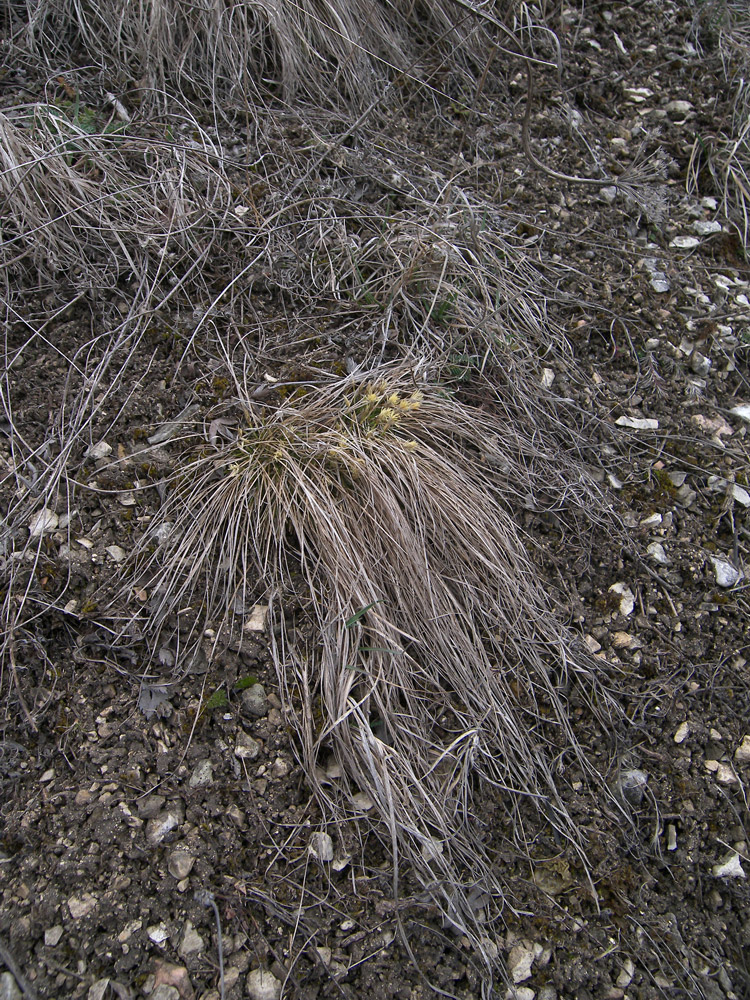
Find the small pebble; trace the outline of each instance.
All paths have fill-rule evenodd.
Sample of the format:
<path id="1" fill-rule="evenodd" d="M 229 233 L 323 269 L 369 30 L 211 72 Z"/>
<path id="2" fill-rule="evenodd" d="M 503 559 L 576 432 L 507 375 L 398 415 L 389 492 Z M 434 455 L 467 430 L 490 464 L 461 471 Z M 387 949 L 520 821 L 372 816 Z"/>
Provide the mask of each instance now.
<path id="1" fill-rule="evenodd" d="M 743 764 L 750 762 L 750 735 L 744 735 L 742 742 L 735 752 L 734 757 L 738 763 Z"/>
<path id="2" fill-rule="evenodd" d="M 0 974 L 0 1000 L 22 1000 L 22 993 L 13 975 L 9 972 L 4 972 Z"/>
<path id="3" fill-rule="evenodd" d="M 175 803 L 148 821 L 146 825 L 146 840 L 150 846 L 155 846 L 160 843 L 181 824 L 184 818 L 184 808 L 179 803 Z"/>
<path id="4" fill-rule="evenodd" d="M 657 527 L 661 524 L 663 519 L 662 514 L 658 513 L 653 513 L 640 522 L 641 526 L 647 528 Z"/>
<path id="5" fill-rule="evenodd" d="M 241 698 L 244 711 L 253 718 L 261 718 L 267 715 L 268 709 L 268 700 L 264 688 L 262 684 L 257 683 L 242 692 Z"/>
<path id="6" fill-rule="evenodd" d="M 167 866 L 169 873 L 176 879 L 181 880 L 187 877 L 193 868 L 196 857 L 183 848 L 178 848 L 171 852 L 168 859 Z"/>
<path id="7" fill-rule="evenodd" d="M 72 917 L 76 920 L 81 919 L 93 911 L 97 905 L 97 899 L 89 893 L 84 893 L 79 896 L 71 896 L 68 902 L 68 908 Z"/>
<path id="8" fill-rule="evenodd" d="M 153 925 L 147 928 L 147 936 L 153 943 L 159 946 L 163 945 L 168 940 L 169 934 L 164 922 L 159 924 Z"/>
<path id="9" fill-rule="evenodd" d="M 522 943 L 512 947 L 507 959 L 507 969 L 514 984 L 521 983 L 530 977 L 532 972 L 532 968 L 536 955 L 534 948 L 526 943 Z"/>
<path id="10" fill-rule="evenodd" d="M 628 956 L 623 959 L 622 967 L 615 984 L 622 989 L 626 989 L 631 984 L 635 969 L 633 961 Z"/>
<path id="11" fill-rule="evenodd" d="M 91 446 L 85 452 L 85 458 L 101 459 L 106 458 L 112 451 L 112 447 L 105 441 L 103 440 Z"/>
<path id="12" fill-rule="evenodd" d="M 706 376 L 710 372 L 712 365 L 711 360 L 699 352 L 697 351 L 693 351 L 690 361 L 692 371 L 699 376 Z"/>
<path id="13" fill-rule="evenodd" d="M 609 591 L 620 596 L 619 611 L 623 616 L 628 617 L 632 614 L 635 606 L 635 599 L 632 590 L 624 583 L 618 582 L 610 586 Z"/>
<path id="14" fill-rule="evenodd" d="M 669 559 L 662 544 L 658 542 L 653 542 L 648 545 L 646 551 L 648 556 L 657 564 L 665 566 L 669 565 L 670 560 Z"/>
<path id="15" fill-rule="evenodd" d="M 722 231 L 721 223 L 715 220 L 698 220 L 693 223 L 693 230 L 700 236 L 705 236 L 714 234 Z"/>
<path id="16" fill-rule="evenodd" d="M 246 982 L 246 991 L 250 1000 L 280 1000 L 282 984 L 273 974 L 266 970 L 258 969 L 249 973 Z"/>
<path id="17" fill-rule="evenodd" d="M 674 735 L 674 743 L 681 744 L 686 739 L 689 734 L 689 723 L 686 721 L 681 723 Z"/>
<path id="18" fill-rule="evenodd" d="M 332 862 L 334 855 L 334 850 L 332 838 L 326 832 L 318 832 L 311 835 L 309 843 L 309 850 L 311 855 L 322 862 Z"/>
<path id="19" fill-rule="evenodd" d="M 184 958 L 190 955 L 199 953 L 204 950 L 205 945 L 203 939 L 189 920 L 186 923 L 178 949 L 178 953 Z"/>
<path id="20" fill-rule="evenodd" d="M 239 759 L 253 760 L 257 758 L 261 749 L 261 744 L 246 733 L 240 729 L 237 739 L 234 752 Z"/>
<path id="21" fill-rule="evenodd" d="M 212 763 L 208 758 L 199 762 L 194 769 L 189 779 L 188 783 L 190 788 L 196 788 L 210 786 L 213 780 Z"/>
<path id="22" fill-rule="evenodd" d="M 636 430 L 655 430 L 659 428 L 659 420 L 651 418 L 637 418 L 626 416 L 622 416 L 616 419 L 615 423 L 619 426 L 625 427 Z"/>
<path id="23" fill-rule="evenodd" d="M 710 560 L 713 564 L 717 585 L 723 588 L 730 588 L 736 585 L 740 580 L 742 575 L 739 570 L 726 560 L 715 556 L 711 556 Z"/>
<path id="24" fill-rule="evenodd" d="M 746 875 L 744 871 L 738 854 L 734 853 L 723 862 L 714 866 L 712 870 L 713 875 L 719 878 L 745 878 Z"/>
<path id="25" fill-rule="evenodd" d="M 63 935 L 63 928 L 60 924 L 46 930 L 44 936 L 44 942 L 47 947 L 56 947 Z"/>
<path id="26" fill-rule="evenodd" d="M 39 537 L 54 530 L 58 527 L 59 519 L 57 514 L 48 508 L 44 507 L 33 516 L 29 523 L 29 528 L 30 538 Z"/>
<path id="27" fill-rule="evenodd" d="M 620 789 L 625 800 L 631 805 L 636 806 L 640 804 L 644 796 L 648 780 L 648 775 L 643 771 L 639 769 L 632 769 L 622 772 L 620 778 Z"/>
<path id="28" fill-rule="evenodd" d="M 173 986 L 165 984 L 160 984 L 150 993 L 149 1000 L 181 1000 L 181 995 L 179 990 Z"/>
<path id="29" fill-rule="evenodd" d="M 670 241 L 669 246 L 673 248 L 686 250 L 687 249 L 692 249 L 700 245 L 700 240 L 698 237 L 690 236 L 679 236 Z"/>

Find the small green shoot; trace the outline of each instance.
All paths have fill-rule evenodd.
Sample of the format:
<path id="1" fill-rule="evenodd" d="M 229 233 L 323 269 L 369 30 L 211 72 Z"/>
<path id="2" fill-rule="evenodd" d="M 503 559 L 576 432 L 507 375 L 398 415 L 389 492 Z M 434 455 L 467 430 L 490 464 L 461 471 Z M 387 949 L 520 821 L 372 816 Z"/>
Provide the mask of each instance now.
<path id="1" fill-rule="evenodd" d="M 357 625 L 367 612 L 377 604 L 382 603 L 381 599 L 378 599 L 360 609 L 345 622 L 345 628 L 350 629 Z"/>
<path id="2" fill-rule="evenodd" d="M 229 703 L 226 692 L 221 688 L 217 688 L 203 704 L 198 715 L 202 716 L 208 712 L 227 707 Z"/>

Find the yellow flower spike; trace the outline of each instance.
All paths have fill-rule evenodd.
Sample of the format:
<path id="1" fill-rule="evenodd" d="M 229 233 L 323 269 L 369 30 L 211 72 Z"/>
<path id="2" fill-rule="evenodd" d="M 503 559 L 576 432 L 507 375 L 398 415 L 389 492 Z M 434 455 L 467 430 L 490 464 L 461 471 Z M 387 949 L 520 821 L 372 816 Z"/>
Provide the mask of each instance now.
<path id="1" fill-rule="evenodd" d="M 403 443 L 404 449 L 409 452 L 415 451 L 417 447 L 417 443 L 416 440 L 410 440 Z"/>
<path id="2" fill-rule="evenodd" d="M 410 400 L 418 405 L 424 398 L 424 394 L 420 390 L 416 390 L 410 395 Z"/>
<path id="3" fill-rule="evenodd" d="M 390 406 L 394 407 L 398 406 L 401 401 L 399 396 L 397 393 L 393 393 L 388 397 L 387 401 L 390 405 Z"/>
<path id="4" fill-rule="evenodd" d="M 373 389 L 369 389 L 364 397 L 365 401 L 371 403 L 375 403 L 380 400 L 380 396 Z"/>
<path id="5" fill-rule="evenodd" d="M 378 421 L 388 424 L 394 422 L 399 419 L 399 415 L 392 407 L 385 407 L 378 413 L 377 417 Z"/>
<path id="6" fill-rule="evenodd" d="M 406 412 L 414 408 L 414 404 L 413 404 L 407 399 L 402 398 L 398 400 L 397 407 L 398 405 L 399 410 Z"/>

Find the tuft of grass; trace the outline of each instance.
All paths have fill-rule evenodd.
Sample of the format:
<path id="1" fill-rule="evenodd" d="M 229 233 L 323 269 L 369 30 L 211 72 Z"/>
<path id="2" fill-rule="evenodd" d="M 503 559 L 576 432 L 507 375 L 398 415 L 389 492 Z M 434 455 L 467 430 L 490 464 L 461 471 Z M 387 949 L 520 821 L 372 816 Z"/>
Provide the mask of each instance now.
<path id="1" fill-rule="evenodd" d="M 155 298 L 154 286 L 167 285 L 171 294 L 207 264 L 218 232 L 240 228 L 238 219 L 230 213 L 233 195 L 217 151 L 203 131 L 194 127 L 190 143 L 159 136 L 159 123 L 129 127 L 126 136 L 119 127 L 94 129 L 92 118 L 73 109 L 70 115 L 54 104 L 17 106 L 0 113 L 0 197 L 5 207 L 1 261 L 5 272 L 17 276 L 27 269 L 52 282 L 62 274 L 94 295 L 109 290 L 119 281 L 137 281 L 141 300 Z"/>
<path id="2" fill-rule="evenodd" d="M 245 109 L 248 97 L 275 91 L 287 101 L 300 94 L 317 103 L 367 101 L 389 76 L 413 69 L 421 51 L 432 51 L 448 56 L 457 72 L 462 63 L 481 67 L 491 46 L 482 16 L 482 5 L 469 3 L 459 7 L 445 0 L 430 4 L 377 0 L 364 4 L 333 0 L 286 0 L 226 4 L 219 0 L 187 5 L 177 0 L 155 0 L 148 4 L 119 4 L 111 0 L 91 0 L 85 6 L 58 0 L 42 0 L 29 9 L 27 23 L 17 29 L 15 41 L 53 64 L 62 56 L 81 52 L 110 79 L 139 82 L 142 97 L 164 105 L 170 92 L 225 108 L 228 102 Z"/>
<path id="3" fill-rule="evenodd" d="M 195 641 L 209 623 L 223 634 L 242 631 L 244 612 L 265 588 L 274 661 L 303 766 L 324 810 L 338 819 L 363 816 L 363 800 L 373 804 L 366 818 L 393 853 L 395 891 L 402 862 L 410 864 L 449 925 L 466 933 L 481 951 L 482 928 L 475 900 L 486 893 L 494 913 L 504 905 L 502 874 L 472 816 L 475 791 L 482 788 L 503 801 L 512 827 L 520 799 L 537 805 L 556 830 L 577 843 L 576 829 L 560 797 L 556 760 L 569 752 L 583 759 L 571 722 L 568 689 L 606 714 L 609 703 L 596 675 L 602 666 L 581 650 L 551 609 L 526 550 L 512 511 L 550 481 L 549 469 L 563 463 L 511 423 L 464 403 L 424 377 L 424 368 L 402 363 L 352 375 L 281 386 L 275 404 L 261 402 L 242 378 L 236 378 L 233 439 L 206 449 L 181 468 L 160 517 L 172 526 L 163 545 L 151 555 L 144 551 L 138 574 L 151 577 L 152 604 L 141 626 L 156 639 L 192 611 Z M 283 611 L 291 580 L 301 575 L 307 590 L 306 624 Z M 320 764 L 332 753 L 343 771 L 335 787 L 319 781 Z"/>
<path id="4" fill-rule="evenodd" d="M 687 173 L 688 191 L 698 191 L 706 178 L 722 201 L 722 211 L 738 233 L 746 258 L 750 249 L 750 82 L 750 15 L 747 4 L 728 0 L 709 0 L 696 6 L 693 30 L 699 44 L 703 41 L 717 56 L 729 93 L 730 109 L 715 132 L 696 136 Z M 711 55 L 706 50 L 703 57 L 708 61 Z"/>

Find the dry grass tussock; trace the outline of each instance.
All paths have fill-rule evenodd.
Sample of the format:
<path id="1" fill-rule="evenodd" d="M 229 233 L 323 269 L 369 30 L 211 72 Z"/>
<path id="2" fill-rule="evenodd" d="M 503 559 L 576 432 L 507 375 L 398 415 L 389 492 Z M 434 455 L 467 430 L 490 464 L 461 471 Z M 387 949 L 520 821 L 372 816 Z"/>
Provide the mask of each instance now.
<path id="1" fill-rule="evenodd" d="M 15 107 L 0 114 L 0 197 L 5 208 L 1 262 L 7 281 L 33 271 L 38 281 L 52 284 L 62 276 L 91 296 L 108 292 L 121 280 L 138 282 L 132 294 L 133 309 L 162 307 L 178 287 L 188 284 L 195 293 L 220 236 L 224 239 L 240 229 L 239 219 L 231 213 L 232 194 L 219 151 L 190 116 L 180 119 L 181 133 L 190 135 L 189 142 L 174 138 L 170 119 L 137 128 L 113 120 L 101 122 L 92 110 L 65 102 Z M 158 291 L 165 284 L 170 294 Z"/>
<path id="2" fill-rule="evenodd" d="M 178 609 L 203 609 L 193 622 L 193 641 L 209 623 L 223 635 L 241 632 L 249 608 L 258 597 L 269 599 L 274 658 L 306 772 L 328 816 L 365 818 L 393 851 L 396 886 L 401 862 L 408 862 L 449 925 L 468 934 L 481 951 L 482 923 L 487 907 L 495 914 L 504 903 L 501 868 L 489 852 L 473 803 L 475 789 L 483 787 L 503 801 L 510 828 L 521 837 L 516 808 L 528 797 L 555 828 L 576 843 L 576 833 L 558 792 L 557 761 L 570 753 L 587 769 L 571 724 L 570 699 L 586 699 L 597 713 L 607 714 L 609 704 L 592 661 L 555 617 L 526 552 L 511 511 L 541 492 L 567 501 L 549 480 L 550 469 L 559 483 L 560 458 L 498 418 L 459 401 L 454 394 L 420 377 L 419 369 L 399 363 L 370 372 L 281 387 L 281 399 L 272 405 L 238 377 L 236 404 L 219 418 L 228 442 L 217 438 L 177 475 L 156 534 L 164 540 L 150 556 L 145 545 L 138 578 L 148 580 L 153 596 L 143 627 L 156 646 L 175 638 Z M 290 580 L 304 581 L 301 613 L 289 615 Z M 579 503 L 591 501 L 591 488 L 577 484 Z"/>
<path id="3" fill-rule="evenodd" d="M 491 45 L 485 24 L 470 5 L 443 0 L 433 3 L 376 0 L 365 4 L 333 0 L 289 0 L 226 4 L 219 0 L 188 4 L 175 0 L 124 4 L 103 0 L 74 5 L 64 0 L 44 0 L 34 4 L 28 23 L 17 31 L 16 43 L 43 57 L 51 67 L 72 51 L 81 52 L 111 80 L 144 88 L 150 100 L 163 101 L 175 90 L 193 98 L 246 107 L 248 98 L 275 88 L 285 100 L 302 95 L 314 102 L 329 103 L 370 101 L 374 90 L 394 71 L 413 71 L 421 49 L 430 50 L 432 57 L 449 54 L 453 73 L 483 65 Z"/>
<path id="4" fill-rule="evenodd" d="M 747 3 L 728 0 L 712 0 L 697 6 L 695 29 L 698 42 L 718 55 L 725 80 L 732 96 L 731 113 L 715 133 L 696 135 L 688 173 L 688 188 L 698 191 L 701 175 L 709 174 L 714 188 L 721 199 L 723 212 L 736 229 L 746 254 L 750 251 L 750 10 Z"/>

